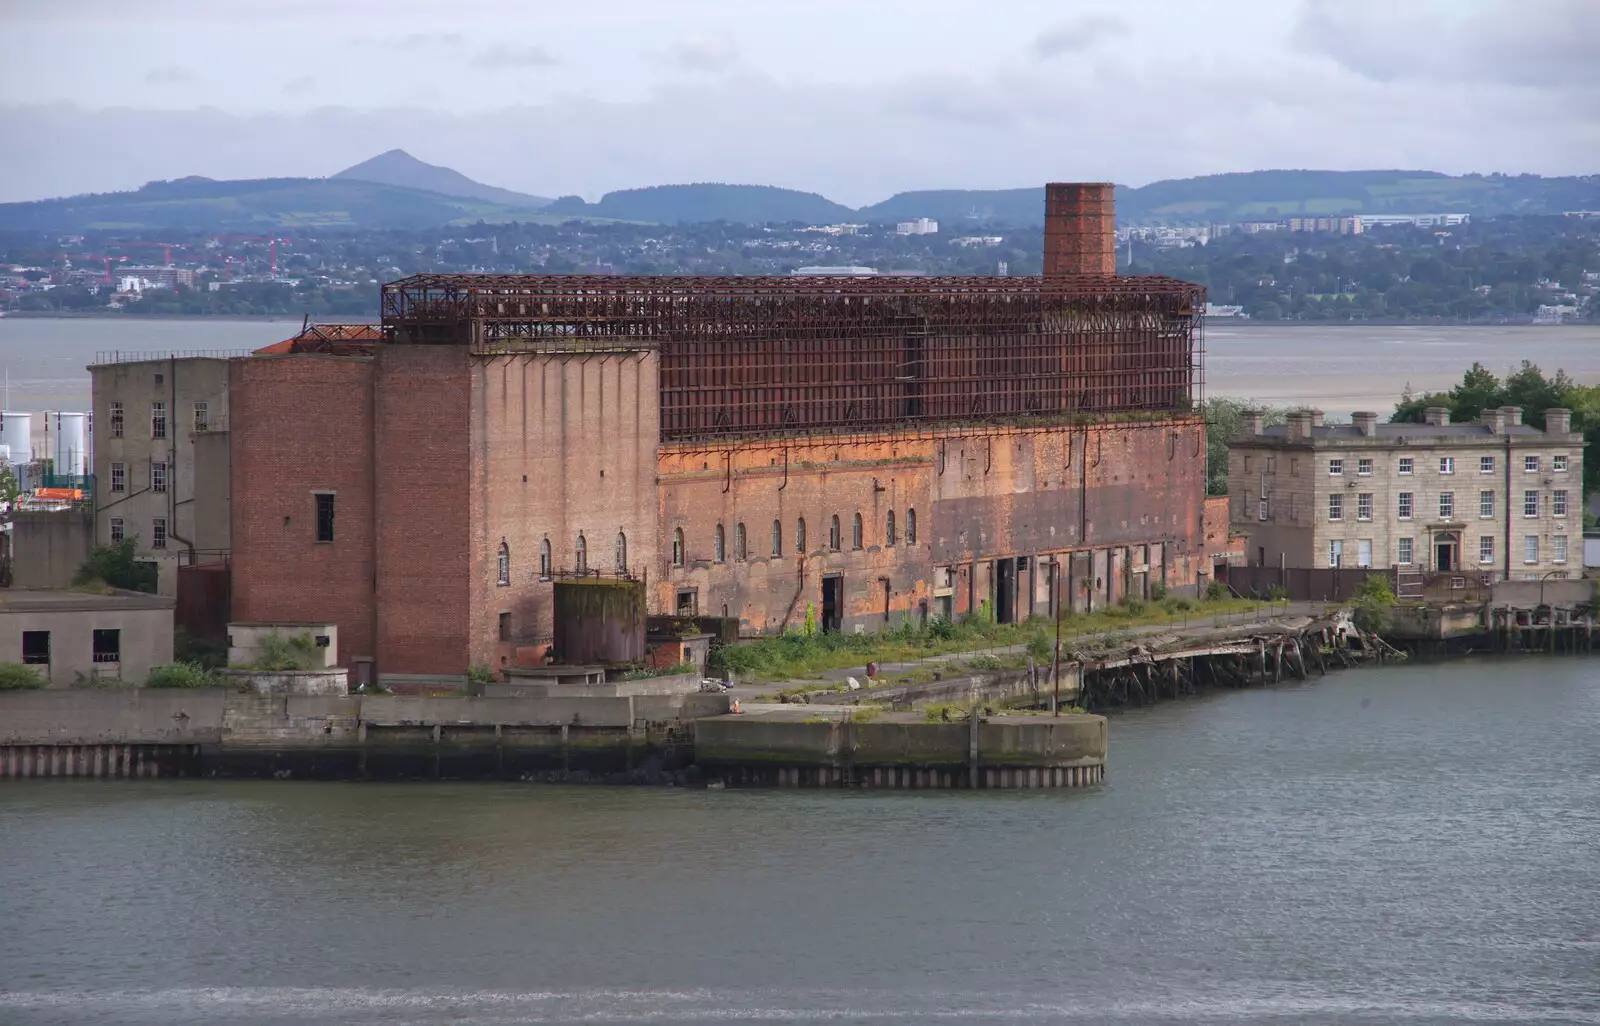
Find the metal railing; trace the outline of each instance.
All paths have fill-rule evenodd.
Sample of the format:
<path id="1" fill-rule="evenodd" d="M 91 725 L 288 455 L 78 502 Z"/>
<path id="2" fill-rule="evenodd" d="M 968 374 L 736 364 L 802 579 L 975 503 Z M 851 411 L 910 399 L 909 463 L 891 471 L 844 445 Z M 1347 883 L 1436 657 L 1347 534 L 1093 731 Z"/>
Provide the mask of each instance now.
<path id="1" fill-rule="evenodd" d="M 164 361 L 171 359 L 194 359 L 198 358 L 221 359 L 229 359 L 250 356 L 252 351 L 248 349 L 218 349 L 214 350 L 146 351 L 108 350 L 97 351 L 93 366 Z"/>

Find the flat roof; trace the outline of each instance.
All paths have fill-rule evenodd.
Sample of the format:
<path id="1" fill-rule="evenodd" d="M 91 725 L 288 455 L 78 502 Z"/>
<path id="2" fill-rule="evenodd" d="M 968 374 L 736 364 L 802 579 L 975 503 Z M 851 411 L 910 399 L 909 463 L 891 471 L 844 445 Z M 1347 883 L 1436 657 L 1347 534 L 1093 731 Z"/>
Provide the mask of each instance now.
<path id="1" fill-rule="evenodd" d="M 0 589 L 0 613 L 13 612 L 57 612 L 135 610 L 172 610 L 176 604 L 173 597 L 121 590 L 108 594 L 68 589 L 14 589 Z"/>

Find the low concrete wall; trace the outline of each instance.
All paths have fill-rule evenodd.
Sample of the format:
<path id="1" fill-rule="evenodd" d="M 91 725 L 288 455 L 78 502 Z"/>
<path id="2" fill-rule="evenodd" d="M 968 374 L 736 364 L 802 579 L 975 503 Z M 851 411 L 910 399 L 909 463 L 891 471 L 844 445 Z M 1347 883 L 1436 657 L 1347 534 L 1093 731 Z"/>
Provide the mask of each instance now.
<path id="1" fill-rule="evenodd" d="M 221 736 L 225 703 L 233 696 L 221 689 L 189 690 L 129 689 L 120 691 L 58 690 L 0 693 L 0 746 L 58 744 L 66 745 L 215 743 Z"/>
<path id="2" fill-rule="evenodd" d="M 633 680 L 623 680 L 594 685 L 541 683 L 529 678 L 515 678 L 504 683 L 496 682 L 483 685 L 482 696 L 488 698 L 592 697 L 667 696 L 683 695 L 698 692 L 702 678 L 697 674 L 679 674 Z"/>
<path id="3" fill-rule="evenodd" d="M 1445 640 L 1479 633 L 1484 630 L 1484 608 L 1478 605 L 1424 606 L 1399 605 L 1390 610 L 1390 624 L 1384 635 L 1394 640 Z"/>
<path id="4" fill-rule="evenodd" d="M 953 676 L 943 680 L 866 689 L 853 692 L 821 692 L 808 695 L 810 705 L 853 705 L 865 702 L 884 705 L 894 710 L 905 711 L 930 703 L 965 702 L 975 696 L 986 702 L 1037 694 L 1046 695 L 1050 690 L 1048 665 L 1040 668 L 1038 691 L 1034 690 L 1034 680 L 1025 669 L 988 672 Z M 1065 703 L 1077 695 L 1081 668 L 1073 662 L 1062 666 L 1061 696 Z"/>
<path id="5" fill-rule="evenodd" d="M 1542 603 L 1553 605 L 1572 606 L 1596 601 L 1597 595 L 1596 581 L 1581 579 L 1573 580 L 1553 579 L 1546 581 L 1499 581 L 1492 586 L 1490 604 L 1496 606 L 1532 607 Z"/>
<path id="6" fill-rule="evenodd" d="M 223 675 L 236 689 L 261 694 L 319 695 L 348 695 L 348 671 L 341 668 L 333 669 L 276 671 L 258 670 L 224 670 Z"/>

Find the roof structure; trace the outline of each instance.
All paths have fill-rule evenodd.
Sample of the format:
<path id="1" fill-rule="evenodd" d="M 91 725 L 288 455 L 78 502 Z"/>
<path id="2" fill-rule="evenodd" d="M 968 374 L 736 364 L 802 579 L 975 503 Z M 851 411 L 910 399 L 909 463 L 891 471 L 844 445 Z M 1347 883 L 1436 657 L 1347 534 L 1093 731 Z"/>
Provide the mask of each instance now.
<path id="1" fill-rule="evenodd" d="M 336 323 L 318 324 L 307 323 L 295 336 L 253 351 L 252 355 L 278 355 L 292 353 L 327 353 L 335 355 L 371 355 L 374 347 L 383 337 L 381 325 Z"/>

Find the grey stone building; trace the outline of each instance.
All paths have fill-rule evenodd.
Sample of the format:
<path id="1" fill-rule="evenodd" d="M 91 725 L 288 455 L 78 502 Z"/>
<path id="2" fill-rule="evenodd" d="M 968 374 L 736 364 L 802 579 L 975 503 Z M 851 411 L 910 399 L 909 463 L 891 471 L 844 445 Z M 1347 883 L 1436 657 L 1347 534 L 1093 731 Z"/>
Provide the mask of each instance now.
<path id="1" fill-rule="evenodd" d="M 1572 431 L 1569 410 L 1546 410 L 1544 430 L 1524 424 L 1520 407 L 1500 407 L 1469 423 L 1450 423 L 1447 409 L 1429 408 L 1423 424 L 1380 424 L 1376 413 L 1355 413 L 1351 424 L 1326 424 L 1320 411 L 1291 412 L 1285 424 L 1263 429 L 1261 415 L 1249 413 L 1229 452 L 1229 513 L 1233 529 L 1248 534 L 1250 564 L 1298 568 L 1365 567 L 1477 573 L 1504 580 L 1583 575 L 1583 437 Z"/>

